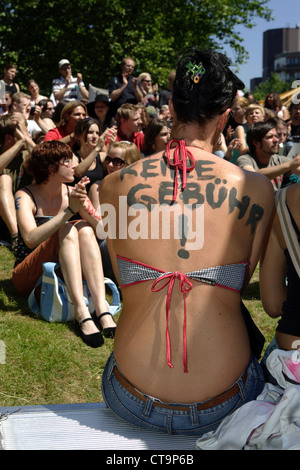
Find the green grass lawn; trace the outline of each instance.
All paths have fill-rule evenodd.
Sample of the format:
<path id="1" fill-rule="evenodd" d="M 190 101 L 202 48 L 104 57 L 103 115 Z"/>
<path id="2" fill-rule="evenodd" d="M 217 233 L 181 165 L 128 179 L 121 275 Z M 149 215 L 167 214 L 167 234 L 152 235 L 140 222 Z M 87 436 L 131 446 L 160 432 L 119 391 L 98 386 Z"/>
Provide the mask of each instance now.
<path id="1" fill-rule="evenodd" d="M 30 311 L 27 305 L 27 300 L 17 295 L 10 280 L 14 260 L 10 251 L 4 247 L 0 247 L 0 339 L 5 343 L 5 364 L 0 363 L 0 406 L 13 406 L 28 405 L 91 402 L 103 401 L 101 393 L 101 378 L 104 366 L 113 347 L 113 340 L 105 338 L 105 344 L 101 348 L 95 349 L 86 346 L 75 332 L 73 323 L 49 323 L 35 317 Z"/>
<path id="2" fill-rule="evenodd" d="M 93 349 L 85 345 L 77 335 L 74 329 L 73 323 L 62 324 L 46 322 L 35 317 L 28 309 L 27 300 L 17 295 L 10 280 L 14 259 L 10 251 L 4 247 L 0 247 L 0 339 L 5 345 L 5 361 L 0 355 L 0 406 L 16 406 L 92 402 L 104 401 L 101 394 L 101 378 L 104 366 L 113 348 L 113 340 L 105 338 L 105 344 L 101 348 Z M 257 268 L 244 297 L 244 302 L 266 339 L 266 345 L 272 339 L 277 322 L 269 318 L 263 310 L 259 295 L 258 274 Z"/>

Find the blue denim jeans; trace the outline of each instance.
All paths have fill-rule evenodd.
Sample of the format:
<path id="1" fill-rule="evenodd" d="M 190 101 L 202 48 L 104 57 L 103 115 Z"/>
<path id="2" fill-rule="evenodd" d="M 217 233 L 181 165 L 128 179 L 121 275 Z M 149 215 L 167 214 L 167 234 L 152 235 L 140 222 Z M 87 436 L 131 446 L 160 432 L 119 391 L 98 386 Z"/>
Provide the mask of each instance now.
<path id="1" fill-rule="evenodd" d="M 183 434 L 191 436 L 200 436 L 207 432 L 215 430 L 225 417 L 247 402 L 255 399 L 261 392 L 264 386 L 264 376 L 259 363 L 252 355 L 247 368 L 247 376 L 244 383 L 241 376 L 232 387 L 237 383 L 239 391 L 228 400 L 216 406 L 198 411 L 196 406 L 202 403 L 180 404 L 172 404 L 175 409 L 155 406 L 155 402 L 164 403 L 159 400 L 144 394 L 145 401 L 139 399 L 124 388 L 116 378 L 113 372 L 114 366 L 117 366 L 113 352 L 107 362 L 102 378 L 102 392 L 106 405 L 116 413 L 119 417 L 132 424 L 144 429 L 172 434 Z M 183 406 L 190 408 L 186 411 L 176 410 L 176 406 Z"/>

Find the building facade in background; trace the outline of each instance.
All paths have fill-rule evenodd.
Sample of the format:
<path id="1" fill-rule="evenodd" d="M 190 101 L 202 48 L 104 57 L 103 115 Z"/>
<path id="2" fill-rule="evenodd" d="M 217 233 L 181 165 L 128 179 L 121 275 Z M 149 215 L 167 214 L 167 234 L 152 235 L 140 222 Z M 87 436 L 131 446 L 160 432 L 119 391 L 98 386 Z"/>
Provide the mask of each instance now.
<path id="1" fill-rule="evenodd" d="M 296 80 L 300 79 L 300 23 L 294 28 L 281 28 L 268 30 L 263 33 L 263 64 L 262 77 L 251 78 L 250 85 L 252 91 L 258 84 L 267 80 L 273 72 L 277 73 L 280 80 L 285 82 L 291 80 Z"/>

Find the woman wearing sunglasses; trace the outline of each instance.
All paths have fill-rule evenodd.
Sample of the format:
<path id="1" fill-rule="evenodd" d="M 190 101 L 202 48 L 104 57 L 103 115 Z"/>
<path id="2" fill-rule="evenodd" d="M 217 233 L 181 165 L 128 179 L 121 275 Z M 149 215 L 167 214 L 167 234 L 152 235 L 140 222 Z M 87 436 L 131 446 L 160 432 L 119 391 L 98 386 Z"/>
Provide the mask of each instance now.
<path id="1" fill-rule="evenodd" d="M 114 142 L 109 146 L 108 153 L 104 162 L 108 175 L 120 169 L 133 163 L 141 158 L 141 154 L 136 145 L 128 141 L 122 141 L 118 142 Z"/>
<path id="2" fill-rule="evenodd" d="M 142 157 L 140 152 L 135 144 L 128 141 L 120 141 L 111 143 L 108 149 L 103 165 L 105 174 L 108 175 L 125 167 L 141 159 Z M 91 187 L 89 191 L 89 197 L 93 204 L 96 209 L 99 205 L 99 189 L 101 184 L 101 180 L 94 182 Z"/>

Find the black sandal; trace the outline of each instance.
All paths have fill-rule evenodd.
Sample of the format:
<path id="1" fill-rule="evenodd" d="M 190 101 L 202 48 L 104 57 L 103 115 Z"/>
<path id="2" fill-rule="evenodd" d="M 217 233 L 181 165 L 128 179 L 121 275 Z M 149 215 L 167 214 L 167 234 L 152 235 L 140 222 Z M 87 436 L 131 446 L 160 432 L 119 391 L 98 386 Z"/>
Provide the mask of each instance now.
<path id="1" fill-rule="evenodd" d="M 104 344 L 104 340 L 100 332 L 87 335 L 82 331 L 82 324 L 86 322 L 87 321 L 93 321 L 93 319 L 89 317 L 79 322 L 77 320 L 75 321 L 79 329 L 79 334 L 84 343 L 91 347 L 96 348 L 100 347 Z"/>
<path id="2" fill-rule="evenodd" d="M 112 317 L 111 313 L 109 312 L 105 312 L 97 316 L 95 312 L 92 315 L 92 317 L 94 321 L 103 333 L 103 335 L 107 338 L 114 338 L 115 336 L 116 327 L 111 327 L 103 328 L 100 323 L 101 318 L 106 315 L 110 315 Z"/>

